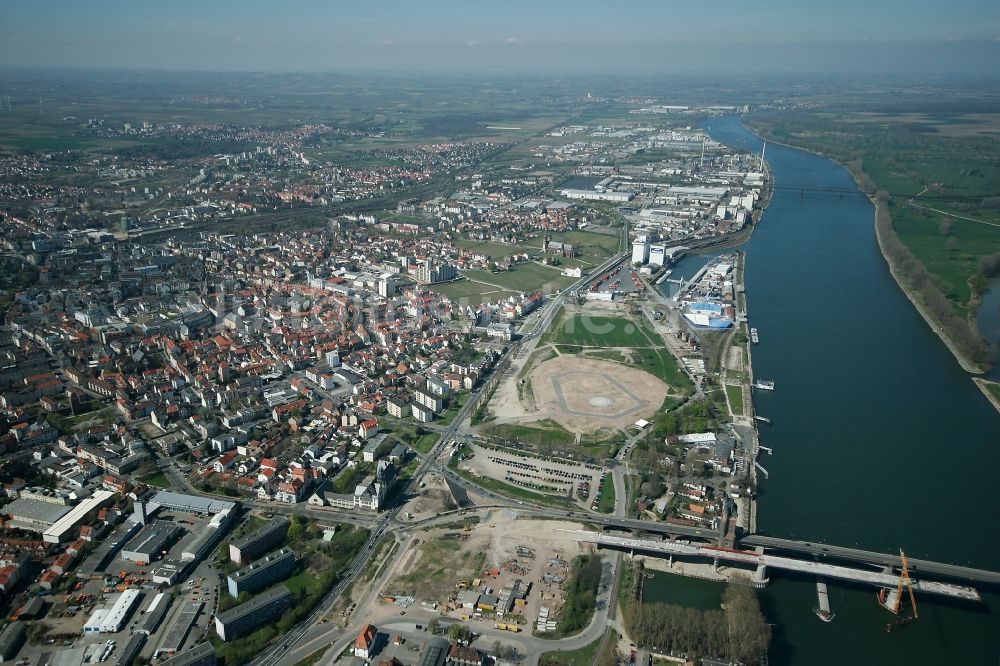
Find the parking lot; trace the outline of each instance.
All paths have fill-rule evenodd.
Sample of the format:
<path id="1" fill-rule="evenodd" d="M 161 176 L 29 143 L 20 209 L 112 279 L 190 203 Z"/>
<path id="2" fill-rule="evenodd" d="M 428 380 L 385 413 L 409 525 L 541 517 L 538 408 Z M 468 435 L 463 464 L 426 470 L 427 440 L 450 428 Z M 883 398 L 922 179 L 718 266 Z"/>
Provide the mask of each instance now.
<path id="1" fill-rule="evenodd" d="M 573 463 L 519 453 L 504 449 L 493 449 L 472 443 L 473 456 L 462 461 L 461 467 L 477 475 L 485 476 L 535 492 L 573 499 L 581 508 L 590 508 L 599 497 L 606 472 L 605 468 L 579 463 Z"/>

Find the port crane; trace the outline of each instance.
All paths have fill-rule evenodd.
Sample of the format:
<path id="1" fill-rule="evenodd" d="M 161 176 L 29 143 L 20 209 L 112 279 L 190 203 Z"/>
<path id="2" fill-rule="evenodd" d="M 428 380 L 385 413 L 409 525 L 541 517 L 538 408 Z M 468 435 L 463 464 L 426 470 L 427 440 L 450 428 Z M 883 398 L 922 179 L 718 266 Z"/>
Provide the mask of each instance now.
<path id="1" fill-rule="evenodd" d="M 911 603 L 912 613 L 886 625 L 886 631 L 891 632 L 898 627 L 908 624 L 917 620 L 919 616 L 913 588 L 908 568 L 908 560 L 904 552 L 900 549 L 901 562 L 902 566 L 896 589 L 882 588 L 878 595 L 879 604 L 894 614 L 899 615 L 902 607 L 903 587 L 906 586 Z"/>

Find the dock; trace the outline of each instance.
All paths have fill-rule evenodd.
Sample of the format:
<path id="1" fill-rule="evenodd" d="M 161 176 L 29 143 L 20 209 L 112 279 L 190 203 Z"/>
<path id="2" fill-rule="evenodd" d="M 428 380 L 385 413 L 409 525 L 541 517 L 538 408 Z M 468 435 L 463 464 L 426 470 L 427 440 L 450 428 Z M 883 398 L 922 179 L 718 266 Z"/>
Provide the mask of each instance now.
<path id="1" fill-rule="evenodd" d="M 772 420 L 769 418 L 763 416 L 757 415 L 755 415 L 754 418 L 755 420 L 768 424 L 772 424 Z"/>

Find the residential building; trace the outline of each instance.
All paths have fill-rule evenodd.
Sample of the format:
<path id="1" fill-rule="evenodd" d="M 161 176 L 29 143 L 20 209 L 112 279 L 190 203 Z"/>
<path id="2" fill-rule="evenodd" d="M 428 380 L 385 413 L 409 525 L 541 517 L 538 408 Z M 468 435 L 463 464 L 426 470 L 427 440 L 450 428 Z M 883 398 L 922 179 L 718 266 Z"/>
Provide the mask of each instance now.
<path id="1" fill-rule="evenodd" d="M 245 592 L 253 593 L 285 578 L 293 572 L 297 563 L 294 551 L 287 549 L 281 549 L 270 553 L 228 576 L 227 583 L 229 594 L 234 597 L 238 597 L 240 593 Z"/>
<path id="2" fill-rule="evenodd" d="M 291 604 L 291 592 L 283 585 L 279 584 L 243 603 L 217 615 L 215 621 L 217 634 L 224 641 L 229 641 L 252 632 L 257 628 L 280 617 Z"/>
<path id="3" fill-rule="evenodd" d="M 290 522 L 286 517 L 276 517 L 254 532 L 230 543 L 230 560 L 239 563 L 248 562 L 282 543 L 286 537 Z"/>
<path id="4" fill-rule="evenodd" d="M 370 659 L 373 655 L 377 646 L 376 643 L 378 635 L 377 628 L 371 624 L 367 624 L 361 631 L 356 639 L 354 646 L 354 655 L 363 659 Z"/>

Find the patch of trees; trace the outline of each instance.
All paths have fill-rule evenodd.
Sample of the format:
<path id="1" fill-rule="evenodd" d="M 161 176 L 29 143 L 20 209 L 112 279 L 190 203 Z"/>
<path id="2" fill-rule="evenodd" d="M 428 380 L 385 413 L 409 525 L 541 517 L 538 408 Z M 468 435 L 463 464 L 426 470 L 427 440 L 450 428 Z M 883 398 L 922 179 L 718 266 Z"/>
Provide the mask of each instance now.
<path id="1" fill-rule="evenodd" d="M 571 635 L 580 631 L 588 625 L 596 607 L 596 600 L 601 577 L 602 568 L 600 559 L 594 555 L 585 555 L 580 557 L 575 561 L 573 574 L 566 587 L 566 600 L 557 627 L 560 635 Z"/>
<path id="2" fill-rule="evenodd" d="M 678 410 L 657 414 L 654 425 L 650 431 L 653 438 L 660 440 L 668 436 L 696 432 L 703 432 L 714 429 L 719 425 L 718 412 L 711 402 L 692 402 Z"/>
<path id="3" fill-rule="evenodd" d="M 653 648 L 662 653 L 686 654 L 690 661 L 706 656 L 717 657 L 746 664 L 758 664 L 766 653 L 770 640 L 770 628 L 761 610 L 755 593 L 750 587 L 729 585 L 723 596 L 723 610 L 701 610 L 663 603 L 627 605 L 625 612 L 629 634 L 638 644 Z"/>
<path id="4" fill-rule="evenodd" d="M 880 235 L 885 256 L 901 281 L 915 293 L 932 318 L 942 326 L 951 341 L 962 354 L 978 365 L 987 365 L 992 361 L 989 347 L 977 330 L 955 312 L 952 304 L 938 287 L 932 275 L 901 240 L 894 229 L 888 207 L 889 195 L 880 191 L 876 196 L 876 227 Z M 983 259 L 992 267 L 992 255 Z"/>

